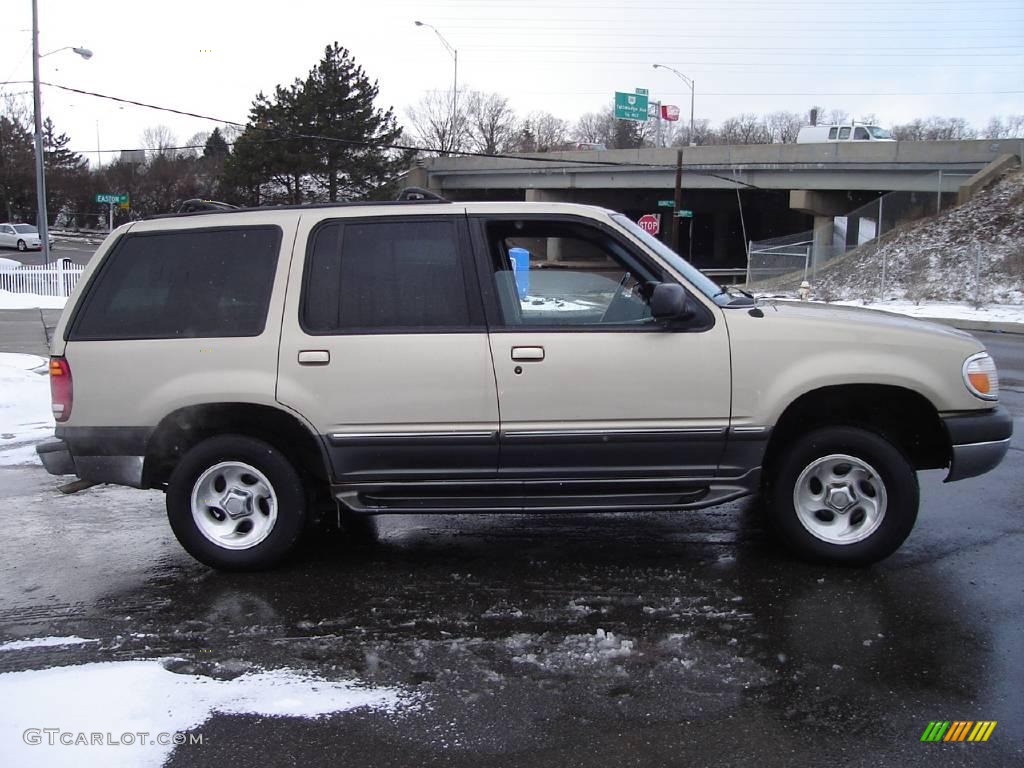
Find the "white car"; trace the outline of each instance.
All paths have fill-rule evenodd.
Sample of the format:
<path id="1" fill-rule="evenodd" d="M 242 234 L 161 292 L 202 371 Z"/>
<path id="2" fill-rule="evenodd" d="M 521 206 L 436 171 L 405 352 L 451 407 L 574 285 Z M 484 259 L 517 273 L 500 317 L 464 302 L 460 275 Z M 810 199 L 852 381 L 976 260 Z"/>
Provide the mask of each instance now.
<path id="1" fill-rule="evenodd" d="M 15 248 L 19 251 L 34 250 L 41 250 L 41 243 L 37 229 L 34 225 L 26 224 L 15 224 L 5 223 L 0 225 L 0 247 Z M 54 241 L 51 236 L 49 245 L 53 247 Z"/>

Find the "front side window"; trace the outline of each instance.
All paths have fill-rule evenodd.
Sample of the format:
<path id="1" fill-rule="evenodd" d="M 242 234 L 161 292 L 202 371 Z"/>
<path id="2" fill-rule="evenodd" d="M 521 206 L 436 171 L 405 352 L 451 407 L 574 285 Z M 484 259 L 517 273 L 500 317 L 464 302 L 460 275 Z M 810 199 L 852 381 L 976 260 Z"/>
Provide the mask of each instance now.
<path id="1" fill-rule="evenodd" d="M 538 327 L 591 326 L 646 326 L 654 323 L 649 304 L 650 291 L 663 277 L 636 260 L 614 238 L 597 228 L 578 223 L 552 220 L 503 220 L 489 222 L 486 226 L 494 283 L 503 322 L 507 326 Z"/>
<path id="2" fill-rule="evenodd" d="M 279 254 L 281 231 L 276 227 L 240 227 L 236 228 L 133 234 L 124 235 L 102 266 L 85 296 L 68 335 L 68 340 L 156 339 L 256 336 L 263 332 Z"/>
<path id="3" fill-rule="evenodd" d="M 315 231 L 307 258 L 307 270 L 302 308 L 302 326 L 308 333 L 327 334 L 342 332 L 458 329 L 472 325 L 466 287 L 465 270 L 454 221 L 407 220 L 355 222 L 335 221 L 322 226 Z"/>
<path id="4" fill-rule="evenodd" d="M 892 134 L 889 130 L 875 126 L 869 126 L 868 130 L 872 137 L 877 140 L 888 140 L 893 138 Z"/>

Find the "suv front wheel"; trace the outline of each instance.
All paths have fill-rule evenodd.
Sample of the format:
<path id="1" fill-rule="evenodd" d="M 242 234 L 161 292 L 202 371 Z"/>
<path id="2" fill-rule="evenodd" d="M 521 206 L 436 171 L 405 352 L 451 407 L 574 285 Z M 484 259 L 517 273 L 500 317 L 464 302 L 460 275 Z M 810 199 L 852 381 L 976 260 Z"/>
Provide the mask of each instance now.
<path id="1" fill-rule="evenodd" d="M 205 440 L 188 451 L 177 464 L 169 479 L 166 503 L 170 525 L 180 543 L 197 560 L 217 569 L 236 571 L 265 569 L 276 564 L 293 549 L 303 530 L 307 511 L 307 499 L 301 478 L 290 462 L 274 447 L 260 440 L 240 435 L 222 435 Z"/>
<path id="2" fill-rule="evenodd" d="M 784 543 L 797 554 L 810 560 L 850 565 L 866 565 L 885 558 L 899 547 L 909 534 L 916 520 L 919 500 L 919 489 L 915 470 L 902 452 L 882 436 L 859 428 L 837 426 L 817 429 L 798 438 L 775 463 L 767 478 L 766 499 L 771 522 Z"/>

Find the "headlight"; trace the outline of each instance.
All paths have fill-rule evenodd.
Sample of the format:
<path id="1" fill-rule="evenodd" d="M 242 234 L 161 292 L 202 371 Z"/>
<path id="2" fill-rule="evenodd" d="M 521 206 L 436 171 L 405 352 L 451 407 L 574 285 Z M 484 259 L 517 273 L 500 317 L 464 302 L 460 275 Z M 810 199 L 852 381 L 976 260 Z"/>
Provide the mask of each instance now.
<path id="1" fill-rule="evenodd" d="M 999 387 L 997 370 L 994 361 L 986 351 L 970 356 L 964 363 L 962 371 L 965 385 L 970 392 L 977 397 L 986 400 L 997 400 Z"/>

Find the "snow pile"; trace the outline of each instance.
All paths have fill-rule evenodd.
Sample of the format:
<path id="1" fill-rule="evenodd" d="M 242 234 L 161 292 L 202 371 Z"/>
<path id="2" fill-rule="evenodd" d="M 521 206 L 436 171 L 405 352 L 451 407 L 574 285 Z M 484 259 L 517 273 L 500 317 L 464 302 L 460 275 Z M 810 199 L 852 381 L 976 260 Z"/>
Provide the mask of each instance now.
<path id="1" fill-rule="evenodd" d="M 314 718 L 360 708 L 394 711 L 409 698 L 394 688 L 364 688 L 351 682 L 330 681 L 286 669 L 240 676 L 230 680 L 172 673 L 160 661 L 142 660 L 126 662 L 109 662 L 0 674 L 0 701 L 16 703 L 0 708 L 0 765 L 16 766 L 137 767 L 162 765 L 175 747 L 158 743 L 157 734 L 198 730 L 213 713 Z M 50 746 L 45 733 L 41 733 L 41 743 L 28 745 L 23 737 L 27 729 L 55 728 L 70 736 L 71 745 L 61 744 L 59 734 Z M 102 744 L 73 744 L 78 733 L 102 735 Z M 141 731 L 148 734 L 145 739 L 138 738 Z"/>
<path id="2" fill-rule="evenodd" d="M 51 309 L 62 309 L 65 305 L 68 298 L 26 293 L 17 293 L 0 289 L 0 309 L 32 309 L 36 308 Z"/>
<path id="3" fill-rule="evenodd" d="M 45 365 L 45 360 L 36 356 L 10 353 L 0 353 L 0 466 L 39 463 L 34 447 L 37 442 L 52 436 L 54 424 L 50 403 L 49 377 L 32 371 Z"/>
<path id="4" fill-rule="evenodd" d="M 0 652 L 49 647 L 60 647 L 93 643 L 98 643 L 100 640 L 82 638 L 77 636 L 58 637 L 50 636 L 39 638 L 31 638 L 23 640 L 11 641 L 0 644 Z"/>
<path id="5" fill-rule="evenodd" d="M 970 304 L 947 302 L 933 302 L 923 301 L 918 303 L 908 300 L 890 300 L 882 302 L 842 301 L 834 303 L 838 305 L 855 306 L 901 314 L 921 318 L 937 318 L 953 320 L 987 321 L 1002 323 L 1017 323 L 1024 324 L 1024 303 L 1013 305 L 988 305 L 977 308 Z"/>
<path id="6" fill-rule="evenodd" d="M 963 205 L 949 209 L 936 216 L 907 225 L 884 235 L 881 247 L 872 242 L 830 262 L 820 269 L 812 282 L 815 296 L 826 299 L 874 298 L 880 294 L 883 259 L 886 267 L 886 293 L 911 300 L 974 301 L 978 284 L 978 297 L 983 303 L 1024 304 L 1024 171 L 1016 171 Z M 980 281 L 975 280 L 976 261 L 980 253 Z"/>
<path id="7" fill-rule="evenodd" d="M 533 664 L 547 671 L 569 671 L 580 667 L 612 663 L 630 656 L 634 653 L 634 640 L 619 638 L 613 633 L 600 628 L 593 634 L 568 635 L 556 646 L 539 648 L 539 638 L 529 635 L 515 635 L 508 640 L 508 646 L 515 654 L 511 660 L 515 663 Z"/>

